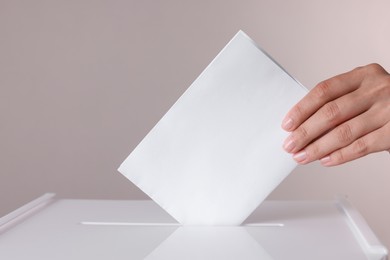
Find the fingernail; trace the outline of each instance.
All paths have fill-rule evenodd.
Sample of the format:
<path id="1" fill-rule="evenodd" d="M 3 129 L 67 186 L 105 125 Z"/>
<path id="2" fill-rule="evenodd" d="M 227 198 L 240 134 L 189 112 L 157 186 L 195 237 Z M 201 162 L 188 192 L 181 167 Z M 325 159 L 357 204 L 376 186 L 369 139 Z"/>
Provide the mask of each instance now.
<path id="1" fill-rule="evenodd" d="M 293 159 L 297 161 L 299 163 L 301 163 L 305 161 L 307 157 L 307 153 L 304 151 L 302 151 L 293 155 Z"/>
<path id="2" fill-rule="evenodd" d="M 296 145 L 294 141 L 295 140 L 289 140 L 289 138 L 287 138 L 283 146 L 284 150 L 288 152 L 290 152 L 294 149 Z"/>
<path id="3" fill-rule="evenodd" d="M 285 118 L 282 123 L 282 128 L 288 131 L 289 130 L 291 130 L 293 126 L 293 120 L 290 118 Z"/>
<path id="4" fill-rule="evenodd" d="M 331 160 L 330 156 L 325 156 L 327 157 L 322 157 L 324 158 L 320 159 L 321 164 L 326 165 L 328 165 L 331 161 Z"/>

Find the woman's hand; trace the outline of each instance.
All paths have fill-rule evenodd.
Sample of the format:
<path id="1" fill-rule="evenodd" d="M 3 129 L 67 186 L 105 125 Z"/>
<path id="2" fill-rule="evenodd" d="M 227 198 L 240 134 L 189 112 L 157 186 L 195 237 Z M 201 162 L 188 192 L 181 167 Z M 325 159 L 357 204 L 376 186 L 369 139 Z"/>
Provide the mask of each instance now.
<path id="1" fill-rule="evenodd" d="M 288 152 L 293 154 L 293 158 L 300 164 L 305 164 L 319 159 L 324 166 L 332 166 L 341 164 L 375 152 L 390 150 L 390 75 L 379 64 L 371 64 L 366 66 L 357 68 L 349 72 L 331 78 L 320 83 L 314 88 L 298 103 L 289 111 L 282 123 L 283 128 L 291 133 L 284 143 L 284 149 Z"/>

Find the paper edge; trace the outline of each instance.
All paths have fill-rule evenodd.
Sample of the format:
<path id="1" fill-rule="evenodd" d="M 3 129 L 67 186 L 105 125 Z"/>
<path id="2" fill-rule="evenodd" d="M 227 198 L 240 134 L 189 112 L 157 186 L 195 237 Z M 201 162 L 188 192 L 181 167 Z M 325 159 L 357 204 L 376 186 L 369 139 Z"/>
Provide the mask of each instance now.
<path id="1" fill-rule="evenodd" d="M 165 205 L 158 200 L 154 199 L 153 193 L 148 190 L 144 188 L 139 182 L 135 180 L 131 180 L 127 177 L 125 173 L 122 173 L 123 167 L 127 159 L 132 153 L 142 142 L 149 134 L 160 122 L 170 110 L 189 90 L 190 88 L 204 73 L 215 61 L 234 40 L 238 37 L 242 36 L 248 39 L 253 45 L 255 47 L 274 63 L 278 67 L 290 77 L 294 81 L 307 93 L 308 89 L 290 74 L 263 49 L 250 37 L 242 30 L 239 30 L 218 53 L 202 71 L 196 78 L 168 109 L 164 114 L 157 122 L 147 133 L 123 161 L 120 165 L 117 171 L 141 190 L 144 194 L 150 198 L 173 218 L 178 222 L 184 225 L 184 224 L 171 214 Z M 280 185 L 295 168 L 296 168 L 298 164 L 295 164 L 290 172 L 283 176 L 275 188 Z M 238 226 L 245 222 L 245 221 L 251 214 L 250 212 L 240 223 L 232 226 Z M 270 195 L 272 191 L 265 196 L 266 199 Z M 263 203 L 261 201 L 254 210 Z"/>

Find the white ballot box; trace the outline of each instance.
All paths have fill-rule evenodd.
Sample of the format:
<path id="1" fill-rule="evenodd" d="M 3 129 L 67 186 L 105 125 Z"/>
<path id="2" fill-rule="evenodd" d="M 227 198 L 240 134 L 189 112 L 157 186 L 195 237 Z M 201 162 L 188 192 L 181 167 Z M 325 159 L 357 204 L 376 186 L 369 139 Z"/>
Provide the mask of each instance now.
<path id="1" fill-rule="evenodd" d="M 156 204 L 152 201 L 90 200 L 68 199 L 56 199 L 54 194 L 46 194 L 0 219 L 0 259 L 12 260 L 25 259 L 53 260 L 68 259 L 171 259 L 301 259 L 331 260 L 344 259 L 352 260 L 367 259 L 387 259 L 387 250 L 378 240 L 359 213 L 343 198 L 332 201 L 264 201 L 241 226 L 182 226 Z"/>

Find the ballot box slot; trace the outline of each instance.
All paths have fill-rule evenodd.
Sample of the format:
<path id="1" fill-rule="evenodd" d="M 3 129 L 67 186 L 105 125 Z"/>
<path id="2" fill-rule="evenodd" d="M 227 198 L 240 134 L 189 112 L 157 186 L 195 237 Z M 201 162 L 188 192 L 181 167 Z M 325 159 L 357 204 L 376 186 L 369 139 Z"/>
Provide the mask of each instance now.
<path id="1" fill-rule="evenodd" d="M 100 226 L 184 226 L 179 223 L 149 223 L 129 222 L 103 222 L 87 221 L 83 221 L 79 223 L 83 225 Z M 284 227 L 284 224 L 280 223 L 248 223 L 241 225 L 241 227 Z"/>

